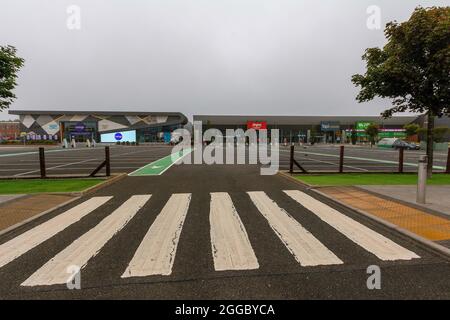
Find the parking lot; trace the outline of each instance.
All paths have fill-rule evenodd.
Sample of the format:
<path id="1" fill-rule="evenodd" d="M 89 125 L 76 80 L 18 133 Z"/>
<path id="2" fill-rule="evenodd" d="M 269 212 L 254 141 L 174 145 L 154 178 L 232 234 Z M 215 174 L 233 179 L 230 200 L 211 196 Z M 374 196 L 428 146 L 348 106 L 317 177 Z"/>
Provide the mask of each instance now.
<path id="1" fill-rule="evenodd" d="M 45 157 L 47 175 L 51 176 L 72 175 L 89 175 L 105 158 L 104 146 L 98 146 L 94 148 L 88 148 L 64 149 L 52 147 L 46 148 Z M 345 145 L 344 172 L 398 172 L 399 151 L 387 149 L 353 146 Z M 170 154 L 173 147 L 159 144 L 157 145 L 125 146 L 110 146 L 111 168 L 111 173 L 130 173 Z M 38 176 L 40 171 L 38 147 L 15 148 L 0 148 L 0 177 L 25 177 Z M 339 167 L 339 161 L 340 145 L 325 145 L 303 146 L 295 145 L 294 159 L 309 172 L 337 172 Z M 404 172 L 417 172 L 417 166 L 420 155 L 426 154 L 423 150 L 418 151 L 404 150 Z M 448 155 L 444 152 L 434 152 L 434 172 L 441 172 L 445 171 Z M 280 146 L 279 166 L 280 170 L 289 170 L 290 146 Z M 97 174 L 101 175 L 105 173 L 105 168 Z M 299 170 L 295 166 L 293 170 Z"/>
<path id="2" fill-rule="evenodd" d="M 83 148 L 71 149 L 47 148 L 45 154 L 46 169 L 49 176 L 54 175 L 88 175 L 99 166 L 99 165 L 105 158 L 105 150 L 103 146 L 98 146 L 95 148 Z M 114 173 L 131 172 L 145 165 L 170 154 L 171 147 L 163 145 L 133 146 L 114 146 L 110 146 L 111 172 Z M 0 149 L 0 176 L 17 177 L 38 176 L 40 171 L 38 148 L 23 148 L 17 149 L 9 148 L 4 150 Z M 100 175 L 106 173 L 104 168 L 98 174 Z"/>
<path id="3" fill-rule="evenodd" d="M 371 148 L 367 146 L 351 146 L 345 145 L 344 158 L 344 172 L 398 172 L 399 151 L 391 149 L 382 149 L 375 147 Z M 294 159 L 308 171 L 315 172 L 334 172 L 338 171 L 339 165 L 340 145 L 325 145 L 303 146 L 295 145 Z M 404 172 L 417 172 L 419 156 L 426 154 L 422 149 L 417 151 L 410 150 L 404 150 Z M 434 172 L 440 172 L 445 171 L 447 160 L 447 153 L 443 152 L 434 152 Z M 289 170 L 290 147 L 280 146 L 280 170 Z M 294 167 L 295 170 L 299 169 Z"/>

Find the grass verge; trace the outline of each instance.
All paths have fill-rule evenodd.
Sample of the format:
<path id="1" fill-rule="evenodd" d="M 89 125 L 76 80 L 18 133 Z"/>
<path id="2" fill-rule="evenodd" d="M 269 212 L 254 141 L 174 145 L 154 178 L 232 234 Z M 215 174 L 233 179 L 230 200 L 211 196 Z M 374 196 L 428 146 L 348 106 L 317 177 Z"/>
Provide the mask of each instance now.
<path id="1" fill-rule="evenodd" d="M 311 185 L 324 186 L 322 185 L 333 186 L 367 185 L 412 185 L 417 184 L 417 174 L 367 174 L 350 173 L 346 174 L 334 174 L 312 175 L 298 175 L 294 178 Z M 442 174 L 434 174 L 431 179 L 428 179 L 428 184 L 433 185 L 450 185 L 450 175 Z"/>
<path id="2" fill-rule="evenodd" d="M 0 194 L 29 194 L 34 193 L 57 192 L 79 192 L 105 181 L 102 179 L 45 179 L 41 180 L 37 179 L 25 179 L 23 180 L 0 180 Z"/>

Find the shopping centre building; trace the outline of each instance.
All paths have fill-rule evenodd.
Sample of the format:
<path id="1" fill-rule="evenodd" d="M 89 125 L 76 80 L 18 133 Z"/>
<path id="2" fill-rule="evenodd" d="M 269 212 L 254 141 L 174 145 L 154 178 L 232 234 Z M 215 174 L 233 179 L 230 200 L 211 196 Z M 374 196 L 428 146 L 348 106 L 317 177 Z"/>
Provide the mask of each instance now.
<path id="1" fill-rule="evenodd" d="M 170 133 L 174 130 L 183 126 L 189 122 L 183 114 L 176 112 L 116 112 L 94 111 L 61 111 L 19 110 L 10 110 L 8 114 L 18 115 L 20 120 L 20 127 L 21 135 L 29 140 L 48 140 L 63 141 L 65 138 L 68 142 L 73 139 L 78 142 L 82 142 L 88 140 L 94 140 L 98 142 L 115 142 L 119 141 L 140 142 L 160 142 L 170 140 Z"/>
<path id="2" fill-rule="evenodd" d="M 178 112 L 116 112 L 94 111 L 67 111 L 9 110 L 9 114 L 18 115 L 20 120 L 20 134 L 30 140 L 52 140 L 59 141 L 75 139 L 80 142 L 90 140 L 101 142 L 133 141 L 142 142 L 166 142 L 170 141 L 172 130 L 183 127 L 189 122 L 186 116 Z M 423 116 L 396 116 L 386 119 L 379 116 L 274 116 L 248 115 L 193 115 L 193 121 L 201 121 L 203 132 L 210 128 L 220 129 L 225 136 L 225 129 L 241 129 L 246 130 L 250 128 L 258 130 L 271 129 L 279 129 L 280 142 L 334 142 L 349 141 L 352 131 L 356 132 L 357 140 L 363 142 L 368 140 L 365 130 L 369 124 L 377 124 L 379 128 L 379 138 L 392 137 L 405 138 L 404 125 L 414 123 L 424 126 Z M 449 117 L 436 119 L 436 126 L 449 126 Z"/>
<path id="3" fill-rule="evenodd" d="M 279 129 L 280 141 L 295 142 L 328 142 L 332 143 L 335 142 L 346 141 L 350 137 L 352 130 L 356 131 L 358 141 L 367 141 L 368 139 L 365 130 L 369 124 L 375 123 L 379 126 L 379 138 L 392 137 L 404 138 L 405 134 L 404 126 L 415 121 L 418 116 L 395 116 L 391 118 L 385 119 L 380 116 L 264 116 L 222 115 L 194 115 L 193 120 L 202 122 L 204 131 L 210 128 L 220 129 L 225 136 L 225 129 L 245 129 L 253 128 L 258 130 L 265 129 Z"/>

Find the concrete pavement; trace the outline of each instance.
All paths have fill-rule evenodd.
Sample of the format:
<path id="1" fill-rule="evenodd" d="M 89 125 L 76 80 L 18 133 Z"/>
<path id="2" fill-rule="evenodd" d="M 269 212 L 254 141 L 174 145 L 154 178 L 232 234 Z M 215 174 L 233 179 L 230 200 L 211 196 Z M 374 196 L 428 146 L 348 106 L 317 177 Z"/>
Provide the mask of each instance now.
<path id="1" fill-rule="evenodd" d="M 0 204 L 2 204 L 12 200 L 17 199 L 24 196 L 23 194 L 18 194 L 14 195 L 0 195 Z"/>
<path id="2" fill-rule="evenodd" d="M 18 224 L 20 224 L 51 209 L 64 204 L 75 197 L 69 195 L 43 194 L 37 194 L 35 195 L 9 195 L 1 196 L 0 199 L 9 200 L 9 201 L 0 202 L 0 233 L 2 233 Z"/>
<path id="3" fill-rule="evenodd" d="M 450 216 L 450 185 L 428 185 L 426 193 L 426 204 L 420 204 L 416 203 L 417 186 L 413 185 L 397 185 L 393 186 L 359 186 L 360 188 L 399 200 L 427 209 L 429 209 L 443 213 Z"/>

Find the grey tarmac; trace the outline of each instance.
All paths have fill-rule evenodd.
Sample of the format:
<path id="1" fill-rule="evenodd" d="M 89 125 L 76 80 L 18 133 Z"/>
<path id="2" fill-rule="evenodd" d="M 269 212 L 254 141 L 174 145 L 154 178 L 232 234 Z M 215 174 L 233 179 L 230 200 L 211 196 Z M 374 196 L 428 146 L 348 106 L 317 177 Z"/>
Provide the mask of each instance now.
<path id="1" fill-rule="evenodd" d="M 112 196 L 111 200 L 57 234 L 0 268 L 0 298 L 5 299 L 244 299 L 437 299 L 450 299 L 450 264 L 448 259 L 437 254 L 420 244 L 372 221 L 367 220 L 354 212 L 311 193 L 300 186 L 280 176 L 261 176 L 257 165 L 175 165 L 161 176 L 143 177 L 129 177 L 87 196 L 0 237 L 0 246 L 38 225 L 93 197 Z M 81 270 L 81 290 L 69 290 L 65 284 L 30 286 L 20 285 L 50 260 L 99 223 L 132 196 L 150 194 L 151 198 L 123 228 L 111 237 Z M 190 193 L 192 196 L 176 250 L 171 274 L 125 278 L 121 277 L 150 227 L 171 196 L 177 193 Z M 211 246 L 209 217 L 211 192 L 225 192 L 229 194 L 245 228 L 259 264 L 259 269 L 215 271 Z M 249 197 L 248 191 L 262 191 L 279 206 L 289 214 L 344 263 L 334 265 L 301 266 L 283 243 Z M 282 190 L 299 190 L 306 193 L 418 255 L 419 259 L 384 261 L 355 243 L 285 194 Z M 369 290 L 367 286 L 367 267 L 377 265 L 381 270 L 381 290 Z"/>

